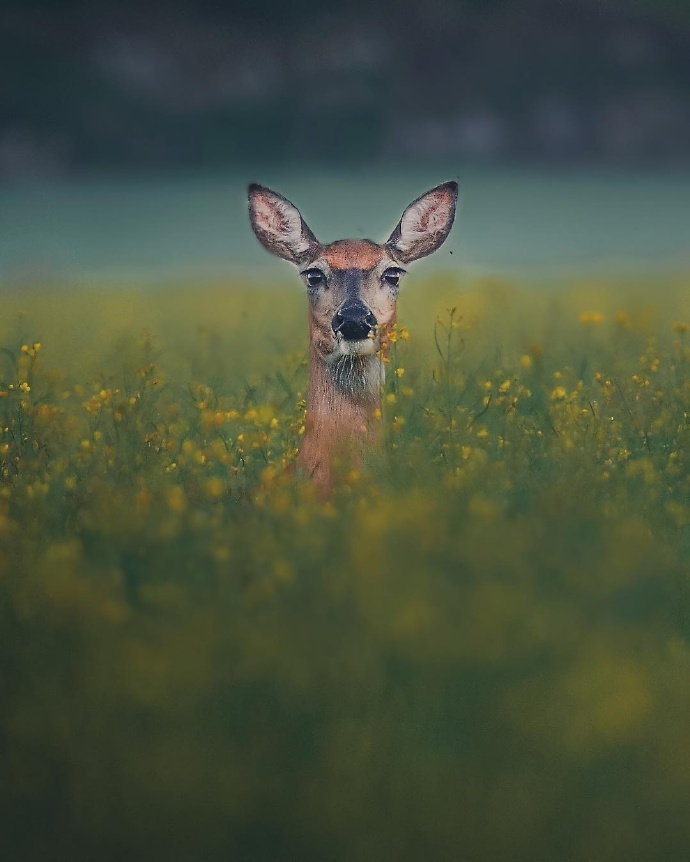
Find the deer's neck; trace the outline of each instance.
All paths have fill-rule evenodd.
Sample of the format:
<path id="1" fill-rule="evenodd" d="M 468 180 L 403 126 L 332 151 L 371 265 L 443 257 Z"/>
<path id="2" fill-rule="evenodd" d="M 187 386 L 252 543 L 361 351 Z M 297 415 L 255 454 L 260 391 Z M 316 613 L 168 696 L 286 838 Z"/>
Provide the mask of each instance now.
<path id="1" fill-rule="evenodd" d="M 356 466 L 361 462 L 363 452 L 375 442 L 374 413 L 381 404 L 382 363 L 378 356 L 341 357 L 335 365 L 326 361 L 312 343 L 310 354 L 310 374 L 305 433 L 298 459 L 300 467 L 320 485 L 330 487 L 334 459 L 342 459 Z"/>

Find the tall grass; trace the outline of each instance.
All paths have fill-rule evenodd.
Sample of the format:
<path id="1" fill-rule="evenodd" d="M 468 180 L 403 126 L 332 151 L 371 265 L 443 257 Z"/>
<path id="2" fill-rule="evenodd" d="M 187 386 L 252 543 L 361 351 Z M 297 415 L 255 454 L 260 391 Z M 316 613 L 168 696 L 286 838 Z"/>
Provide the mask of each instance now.
<path id="1" fill-rule="evenodd" d="M 179 285 L 150 292 L 29 289 L 5 296 L 0 341 L 0 734 L 6 764 L 0 784 L 2 858 L 17 859 L 456 860 L 684 859 L 689 845 L 690 566 L 690 306 L 683 278 L 652 285 L 624 280 L 535 287 L 434 277 L 405 293 L 380 419 L 383 443 L 362 471 L 342 465 L 339 488 L 326 504 L 290 469 L 304 427 L 306 312 L 300 291 L 251 285 Z"/>

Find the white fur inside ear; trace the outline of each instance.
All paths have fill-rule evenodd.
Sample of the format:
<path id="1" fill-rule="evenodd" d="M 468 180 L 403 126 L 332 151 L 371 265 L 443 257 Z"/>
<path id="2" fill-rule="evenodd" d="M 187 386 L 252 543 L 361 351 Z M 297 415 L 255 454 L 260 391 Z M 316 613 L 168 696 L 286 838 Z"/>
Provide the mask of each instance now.
<path id="1" fill-rule="evenodd" d="M 302 228 L 302 222 L 299 212 L 286 201 L 276 198 L 259 195 L 254 202 L 254 215 L 257 226 L 273 239 L 284 244 L 296 254 L 301 254 L 309 250 L 309 240 L 304 234 Z"/>
<path id="2" fill-rule="evenodd" d="M 447 195 L 439 194 L 429 194 L 410 205 L 403 215 L 400 225 L 400 236 L 396 243 L 397 247 L 403 252 L 407 252 L 430 237 L 446 231 L 451 213 L 452 203 Z"/>

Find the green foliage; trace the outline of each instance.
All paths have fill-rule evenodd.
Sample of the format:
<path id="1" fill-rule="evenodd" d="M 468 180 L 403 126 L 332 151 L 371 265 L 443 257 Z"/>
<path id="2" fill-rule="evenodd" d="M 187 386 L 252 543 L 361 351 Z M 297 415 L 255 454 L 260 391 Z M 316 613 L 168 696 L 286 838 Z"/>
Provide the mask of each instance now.
<path id="1" fill-rule="evenodd" d="M 683 859 L 690 841 L 687 712 L 690 701 L 690 376 L 684 281 L 662 285 L 650 307 L 648 285 L 623 282 L 533 289 L 489 281 L 470 285 L 437 276 L 403 297 L 398 329 L 380 417 L 383 444 L 362 471 L 343 467 L 338 491 L 325 503 L 290 468 L 303 429 L 306 382 L 304 307 L 299 294 L 244 286 L 131 296 L 110 292 L 6 297 L 5 321 L 23 307 L 30 314 L 2 327 L 0 363 L 0 735 L 6 763 L 0 785 L 2 859 L 105 859 L 554 860 Z"/>

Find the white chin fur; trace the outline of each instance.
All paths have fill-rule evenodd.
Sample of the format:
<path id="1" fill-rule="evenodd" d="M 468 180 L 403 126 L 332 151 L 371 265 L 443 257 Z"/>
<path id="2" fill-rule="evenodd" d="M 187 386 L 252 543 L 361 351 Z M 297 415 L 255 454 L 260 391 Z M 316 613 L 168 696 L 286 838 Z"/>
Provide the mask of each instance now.
<path id="1" fill-rule="evenodd" d="M 349 341 L 342 339 L 338 341 L 334 356 L 370 356 L 375 354 L 378 348 L 377 339 L 366 339 L 355 341 Z"/>

